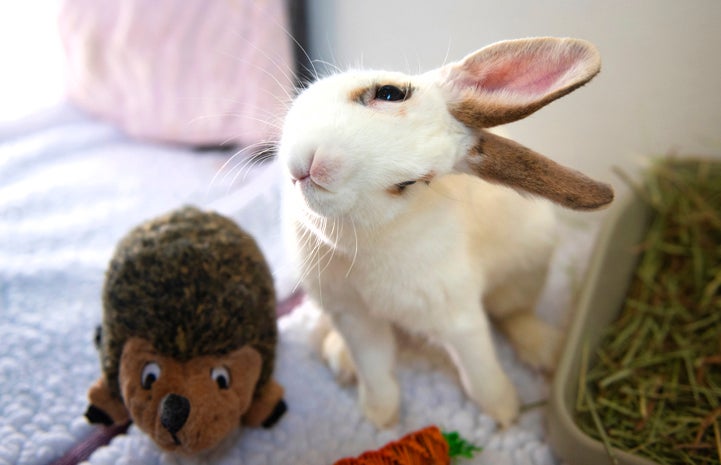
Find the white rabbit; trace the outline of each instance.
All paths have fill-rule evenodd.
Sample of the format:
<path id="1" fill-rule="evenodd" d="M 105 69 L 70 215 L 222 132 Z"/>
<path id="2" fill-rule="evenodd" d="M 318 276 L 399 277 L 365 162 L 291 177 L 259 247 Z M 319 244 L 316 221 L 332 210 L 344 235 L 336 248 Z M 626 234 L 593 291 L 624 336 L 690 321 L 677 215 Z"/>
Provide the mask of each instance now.
<path id="1" fill-rule="evenodd" d="M 600 69 L 599 53 L 587 42 L 571 39 L 542 38 L 501 42 L 482 49 L 457 62 L 417 76 L 381 71 L 352 71 L 329 76 L 314 83 L 296 98 L 286 118 L 277 154 L 286 173 L 284 215 L 287 230 L 302 271 L 301 283 L 311 299 L 322 308 L 336 330 L 324 340 L 324 355 L 340 380 L 358 377 L 361 410 L 379 428 L 393 424 L 399 416 L 400 390 L 394 374 L 395 350 L 394 325 L 443 345 L 456 365 L 466 393 L 504 427 L 517 417 L 519 406 L 516 391 L 497 360 L 490 333 L 489 316 L 505 331 L 522 359 L 536 367 L 552 370 L 560 338 L 558 331 L 534 316 L 535 301 L 543 286 L 555 238 L 555 223 L 550 202 L 519 193 L 515 189 L 546 197 L 573 209 L 593 209 L 609 203 L 614 195 L 609 187 L 562 167 L 520 145 L 482 129 L 520 119 L 590 80 Z M 461 168 L 476 174 L 453 173 Z"/>

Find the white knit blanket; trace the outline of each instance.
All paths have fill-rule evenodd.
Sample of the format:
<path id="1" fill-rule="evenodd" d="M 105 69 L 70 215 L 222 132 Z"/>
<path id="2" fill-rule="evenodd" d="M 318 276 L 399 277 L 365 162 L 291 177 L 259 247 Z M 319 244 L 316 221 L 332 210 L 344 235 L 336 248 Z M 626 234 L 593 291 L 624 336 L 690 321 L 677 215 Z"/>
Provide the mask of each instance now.
<path id="1" fill-rule="evenodd" d="M 241 156 L 229 161 L 230 153 L 197 153 L 192 150 L 140 143 L 68 107 L 62 106 L 29 119 L 0 126 L 0 464 L 49 464 L 96 429 L 85 421 L 86 391 L 101 370 L 92 340 L 101 316 L 100 292 L 105 268 L 118 239 L 139 222 L 186 203 L 228 214 L 257 238 L 273 269 L 281 298 L 291 291 L 294 279 L 280 239 L 278 169 L 272 164 L 250 167 Z M 317 356 L 308 339 L 318 312 L 306 303 L 279 321 L 280 335 L 276 375 L 285 388 L 289 411 L 273 429 L 244 429 L 231 436 L 220 448 L 205 456 L 184 459 L 158 450 L 149 438 L 134 427 L 95 452 L 88 461 L 93 464 L 162 464 L 185 463 L 249 464 L 325 464 L 378 447 L 407 433 L 434 423 L 446 431 L 456 431 L 485 450 L 474 458 L 458 464 L 553 464 L 557 462 L 545 438 L 545 412 L 541 406 L 524 411 L 516 425 L 503 432 L 463 395 L 456 375 L 444 353 L 413 340 L 402 345 L 398 369 L 403 396 L 400 424 L 380 432 L 364 420 L 356 405 L 356 387 L 339 387 Z M 566 325 L 572 285 L 581 276 L 597 223 L 595 216 L 566 214 L 563 221 L 562 240 L 539 311 L 545 319 L 559 326 Z M 500 356 L 524 403 L 534 403 L 548 397 L 549 381 L 521 364 L 503 338 L 496 336 Z"/>

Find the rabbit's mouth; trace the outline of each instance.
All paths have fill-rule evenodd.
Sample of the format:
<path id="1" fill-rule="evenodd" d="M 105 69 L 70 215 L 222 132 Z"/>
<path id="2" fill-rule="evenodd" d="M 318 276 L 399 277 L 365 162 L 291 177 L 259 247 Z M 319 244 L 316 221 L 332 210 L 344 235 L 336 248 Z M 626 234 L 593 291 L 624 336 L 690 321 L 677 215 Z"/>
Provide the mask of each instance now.
<path id="1" fill-rule="evenodd" d="M 301 200 L 305 207 L 317 214 L 323 216 L 329 216 L 334 209 L 333 206 L 335 202 L 331 198 L 334 193 L 314 180 L 312 176 L 307 175 L 300 178 L 291 178 L 293 189 Z"/>
<path id="2" fill-rule="evenodd" d="M 303 192 L 309 190 L 318 190 L 328 192 L 332 192 L 325 187 L 315 179 L 309 174 L 307 174 L 299 178 L 292 177 L 291 181 L 294 185 L 298 185 Z"/>

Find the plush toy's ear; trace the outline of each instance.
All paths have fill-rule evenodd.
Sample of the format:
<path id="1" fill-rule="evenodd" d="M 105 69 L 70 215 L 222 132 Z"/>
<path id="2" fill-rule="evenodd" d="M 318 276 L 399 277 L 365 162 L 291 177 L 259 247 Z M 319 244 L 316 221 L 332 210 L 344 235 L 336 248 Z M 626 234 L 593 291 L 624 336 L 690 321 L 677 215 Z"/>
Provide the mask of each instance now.
<path id="1" fill-rule="evenodd" d="M 88 393 L 89 405 L 85 415 L 91 423 L 97 423 L 107 425 L 126 423 L 129 419 L 129 414 L 122 400 L 112 395 L 106 381 L 105 377 L 101 376 L 91 387 Z"/>
<path id="2" fill-rule="evenodd" d="M 565 38 L 534 38 L 497 42 L 469 55 L 459 62 L 447 65 L 439 70 L 441 84 L 449 93 L 449 110 L 460 121 L 472 128 L 487 128 L 521 119 L 586 83 L 600 71 L 600 55 L 593 45 L 582 40 Z"/>
<path id="3" fill-rule="evenodd" d="M 248 426 L 262 426 L 266 428 L 273 426 L 282 416 L 287 410 L 287 406 L 283 398 L 284 390 L 275 380 L 271 379 L 266 385 L 263 390 L 253 401 L 249 408 L 243 416 L 242 423 Z"/>

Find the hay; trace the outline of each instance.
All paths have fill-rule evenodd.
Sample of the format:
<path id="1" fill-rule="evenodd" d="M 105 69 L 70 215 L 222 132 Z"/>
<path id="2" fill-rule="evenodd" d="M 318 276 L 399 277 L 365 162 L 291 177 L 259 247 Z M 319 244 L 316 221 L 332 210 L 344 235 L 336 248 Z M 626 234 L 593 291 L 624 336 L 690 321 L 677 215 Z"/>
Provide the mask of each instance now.
<path id="1" fill-rule="evenodd" d="M 654 209 L 653 221 L 640 248 L 641 257 L 619 317 L 605 332 L 598 349 L 590 357 L 589 370 L 582 369 L 575 420 L 586 433 L 610 446 L 651 459 L 659 463 L 720 464 L 721 457 L 721 163 L 708 160 L 685 160 L 663 159 L 653 163 L 642 186 L 632 186 Z"/>

